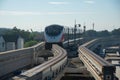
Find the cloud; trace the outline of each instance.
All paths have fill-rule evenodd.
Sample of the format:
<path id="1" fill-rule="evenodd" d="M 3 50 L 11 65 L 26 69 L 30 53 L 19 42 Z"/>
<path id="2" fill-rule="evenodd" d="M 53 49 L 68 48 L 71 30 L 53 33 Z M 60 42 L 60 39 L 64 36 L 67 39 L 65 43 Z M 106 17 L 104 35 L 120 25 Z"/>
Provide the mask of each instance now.
<path id="1" fill-rule="evenodd" d="M 87 0 L 83 2 L 86 2 L 84 3 L 90 4 L 94 4 L 96 2 L 92 0 Z"/>
<path id="2" fill-rule="evenodd" d="M 41 13 L 39 12 L 33 12 L 21 11 L 0 11 L 0 15 L 41 15 Z"/>
<path id="3" fill-rule="evenodd" d="M 0 11 L 0 15 L 2 15 L 7 16 L 5 15 L 14 16 L 21 16 L 34 15 L 69 15 L 82 14 L 93 14 L 93 12 L 66 12 L 68 11 L 64 12 L 35 12 L 21 11 Z"/>
<path id="4" fill-rule="evenodd" d="M 80 12 L 49 12 L 46 14 L 51 15 L 65 15 L 74 14 L 78 14 Z"/>
<path id="5" fill-rule="evenodd" d="M 69 4 L 68 2 L 48 2 L 49 4 L 58 5 Z"/>

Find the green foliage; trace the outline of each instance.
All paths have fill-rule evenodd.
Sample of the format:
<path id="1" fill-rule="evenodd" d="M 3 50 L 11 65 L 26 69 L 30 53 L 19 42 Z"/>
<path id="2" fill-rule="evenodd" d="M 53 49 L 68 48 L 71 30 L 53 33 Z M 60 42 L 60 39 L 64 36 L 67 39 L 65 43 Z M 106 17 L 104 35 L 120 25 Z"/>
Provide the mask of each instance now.
<path id="1" fill-rule="evenodd" d="M 29 41 L 25 43 L 24 47 L 30 47 L 38 43 L 37 41 Z"/>
<path id="2" fill-rule="evenodd" d="M 33 32 L 33 29 L 32 31 L 31 29 L 32 32 L 31 32 L 27 30 L 27 31 L 19 29 L 15 26 L 13 29 L 10 29 L 0 28 L 0 35 L 5 35 L 9 36 L 7 35 L 16 36 L 22 36 L 20 37 L 24 38 L 25 43 L 25 47 L 28 47 L 33 45 L 40 41 L 44 41 L 44 33 L 43 32 L 39 33 L 41 32 Z M 114 30 L 110 32 L 106 30 L 102 31 L 89 30 L 84 33 L 81 33 L 81 36 L 80 34 L 76 34 L 76 37 L 81 37 L 79 36 L 84 37 L 105 37 L 112 36 L 116 36 L 120 37 L 120 28 L 118 29 L 114 29 Z M 69 38 L 72 39 L 74 38 L 74 35 L 73 34 L 69 34 Z M 63 36 L 65 36 L 65 40 L 69 39 L 68 38 L 68 34 L 67 33 Z"/>
<path id="3" fill-rule="evenodd" d="M 23 37 L 25 42 L 30 40 L 30 37 L 29 39 L 30 32 L 28 31 L 21 30 L 16 27 L 15 27 L 11 30 L 10 30 L 3 35 L 6 35 L 19 36 Z"/>
<path id="4" fill-rule="evenodd" d="M 0 35 L 4 35 L 6 32 L 10 31 L 10 29 L 6 28 L 0 28 Z"/>
<path id="5" fill-rule="evenodd" d="M 5 36 L 9 36 L 10 35 L 10 36 L 20 36 L 25 39 L 24 40 L 25 42 L 31 41 L 31 40 L 34 40 L 39 42 L 39 41 L 43 41 L 44 40 L 43 33 L 35 32 L 32 31 L 32 32 L 29 32 L 28 30 L 27 31 L 19 29 L 15 26 L 13 29 L 5 29 L 5 30 L 4 29 L 0 29 L 0 31 L 2 31 L 0 32 L 1 34 L 0 35 L 5 35 Z M 2 33 L 1 32 L 2 32 Z"/>
<path id="6" fill-rule="evenodd" d="M 96 37 L 97 36 L 97 32 L 94 30 L 88 30 L 88 32 L 87 30 L 85 34 L 87 37 L 91 36 L 92 37 Z"/>
<path id="7" fill-rule="evenodd" d="M 113 35 L 115 35 L 120 36 L 120 27 L 119 29 L 115 29 L 110 33 Z"/>
<path id="8" fill-rule="evenodd" d="M 110 36 L 110 32 L 109 32 L 106 30 L 102 31 L 99 31 L 97 34 L 98 37 L 105 37 Z"/>
<path id="9" fill-rule="evenodd" d="M 9 36 L 20 36 L 24 39 L 25 43 L 25 47 L 29 47 L 34 45 L 38 43 L 37 42 L 43 41 L 44 40 L 43 33 L 42 31 L 42 33 L 38 32 L 32 32 L 34 31 L 31 32 L 27 30 L 27 31 L 19 29 L 15 26 L 13 29 L 8 29 L 0 28 L 0 32 L 1 30 L 0 35 Z"/>
<path id="10" fill-rule="evenodd" d="M 98 32 L 94 30 L 89 30 L 84 33 L 83 36 L 88 37 L 103 37 L 116 36 L 120 36 L 120 27 L 119 29 L 115 29 L 110 32 L 108 30 L 98 31 Z"/>

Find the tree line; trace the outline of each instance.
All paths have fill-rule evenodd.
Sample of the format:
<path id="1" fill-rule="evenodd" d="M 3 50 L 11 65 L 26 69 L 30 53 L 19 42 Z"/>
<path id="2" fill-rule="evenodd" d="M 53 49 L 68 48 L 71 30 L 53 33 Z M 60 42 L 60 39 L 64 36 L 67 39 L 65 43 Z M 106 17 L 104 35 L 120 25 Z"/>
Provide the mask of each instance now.
<path id="1" fill-rule="evenodd" d="M 25 47 L 29 47 L 34 45 L 38 43 L 39 42 L 43 41 L 44 40 L 43 33 L 44 32 L 34 32 L 31 30 L 32 31 L 27 30 L 27 31 L 16 28 L 18 27 L 13 27 L 13 29 L 2 29 L 4 28 L 0 29 L 1 34 L 0 32 L 0 35 L 9 36 L 19 36 L 23 38 L 24 39 Z"/>
<path id="2" fill-rule="evenodd" d="M 90 37 L 104 37 L 115 36 L 119 36 L 120 38 L 120 28 L 116 29 L 115 29 L 111 31 L 105 30 L 101 31 L 89 30 L 82 34 L 84 35 L 81 36 Z"/>
<path id="3" fill-rule="evenodd" d="M 15 36 L 21 36 L 24 40 L 25 44 L 25 48 L 26 47 L 32 46 L 38 43 L 39 42 L 44 41 L 44 32 L 35 32 L 31 30 L 32 31 L 27 30 L 27 31 L 16 28 L 18 27 L 13 27 L 13 29 L 0 29 L 0 35 L 8 35 L 6 36 L 10 35 Z M 101 31 L 89 30 L 80 34 L 78 33 L 76 34 L 76 38 L 77 36 L 80 37 L 103 37 L 116 36 L 120 37 L 120 28 L 116 29 L 115 29 L 111 31 L 105 30 Z M 75 38 L 74 37 L 74 34 L 70 34 L 69 37 L 68 36 L 67 32 L 65 35 L 67 41 L 68 38 L 71 39 Z"/>

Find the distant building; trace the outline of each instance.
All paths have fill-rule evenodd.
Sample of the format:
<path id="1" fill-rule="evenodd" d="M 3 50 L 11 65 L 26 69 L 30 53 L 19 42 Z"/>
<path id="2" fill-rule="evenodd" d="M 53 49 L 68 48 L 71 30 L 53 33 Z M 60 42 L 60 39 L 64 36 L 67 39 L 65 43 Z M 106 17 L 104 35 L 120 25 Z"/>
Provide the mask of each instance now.
<path id="1" fill-rule="evenodd" d="M 11 35 L 7 36 L 2 36 L 4 35 L 0 36 L 0 52 L 11 50 L 19 49 L 24 47 L 24 39 L 22 37 L 18 36 L 9 36 Z"/>

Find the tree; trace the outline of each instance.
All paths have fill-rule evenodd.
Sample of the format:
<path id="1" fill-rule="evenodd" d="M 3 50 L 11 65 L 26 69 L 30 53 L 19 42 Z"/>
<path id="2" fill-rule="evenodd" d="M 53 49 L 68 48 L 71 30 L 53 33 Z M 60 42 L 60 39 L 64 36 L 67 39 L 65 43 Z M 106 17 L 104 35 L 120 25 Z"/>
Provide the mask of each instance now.
<path id="1" fill-rule="evenodd" d="M 108 30 L 103 30 L 105 31 L 101 31 L 97 33 L 99 37 L 105 37 L 110 36 L 110 32 L 109 34 Z"/>
<path id="2" fill-rule="evenodd" d="M 120 28 L 119 29 L 115 29 L 110 33 L 113 35 L 120 36 Z"/>
<path id="3" fill-rule="evenodd" d="M 96 37 L 97 36 L 97 32 L 94 30 L 89 30 L 85 32 L 85 36 L 90 37 Z"/>

